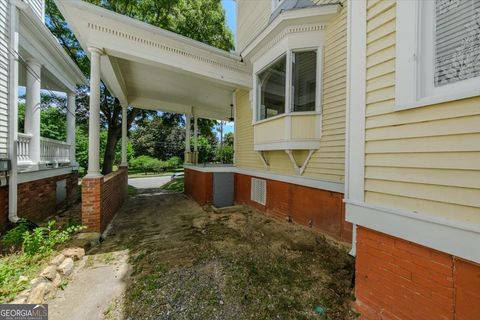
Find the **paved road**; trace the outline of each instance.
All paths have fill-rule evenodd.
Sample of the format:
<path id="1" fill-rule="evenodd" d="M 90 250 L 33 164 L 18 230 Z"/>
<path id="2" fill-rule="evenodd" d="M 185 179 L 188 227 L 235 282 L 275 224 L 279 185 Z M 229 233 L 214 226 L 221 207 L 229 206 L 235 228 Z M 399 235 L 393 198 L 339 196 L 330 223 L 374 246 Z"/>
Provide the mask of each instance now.
<path id="1" fill-rule="evenodd" d="M 170 181 L 171 177 L 169 176 L 163 176 L 159 177 L 137 178 L 132 178 L 128 180 L 129 185 L 130 185 L 136 188 L 141 189 L 158 188 Z"/>

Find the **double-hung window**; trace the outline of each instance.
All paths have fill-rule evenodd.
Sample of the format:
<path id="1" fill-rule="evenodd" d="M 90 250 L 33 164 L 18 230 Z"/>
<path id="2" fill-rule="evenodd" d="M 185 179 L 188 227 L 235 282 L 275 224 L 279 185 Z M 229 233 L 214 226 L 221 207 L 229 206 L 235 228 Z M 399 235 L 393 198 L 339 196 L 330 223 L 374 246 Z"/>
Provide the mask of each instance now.
<path id="1" fill-rule="evenodd" d="M 300 51 L 292 51 L 288 54 L 284 54 L 259 72 L 257 74 L 257 95 L 258 99 L 257 108 L 257 120 L 262 120 L 280 115 L 286 113 L 316 111 L 317 103 L 317 86 L 318 82 L 317 65 L 318 65 L 317 50 L 304 50 Z"/>
<path id="2" fill-rule="evenodd" d="M 432 1 L 397 1 L 397 14 L 396 69 L 396 105 L 398 109 L 402 109 L 426 105 L 480 95 L 480 0 L 436 0 Z"/>

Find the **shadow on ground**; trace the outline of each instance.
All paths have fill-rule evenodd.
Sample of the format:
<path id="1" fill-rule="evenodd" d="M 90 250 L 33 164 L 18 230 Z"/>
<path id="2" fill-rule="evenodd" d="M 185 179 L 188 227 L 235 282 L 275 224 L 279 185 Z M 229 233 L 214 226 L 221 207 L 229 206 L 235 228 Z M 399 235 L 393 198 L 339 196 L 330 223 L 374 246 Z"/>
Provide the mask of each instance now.
<path id="1" fill-rule="evenodd" d="M 104 242 L 88 254 L 96 257 L 110 255 L 113 260 L 123 258 L 122 251 L 128 254 L 129 271 L 122 280 L 125 284 L 123 295 L 112 300 L 103 310 L 103 318 L 154 319 L 353 319 L 354 315 L 350 309 L 353 262 L 346 253 L 346 249 L 331 242 L 319 234 L 300 226 L 277 222 L 260 213 L 250 211 L 221 214 L 205 211 L 183 194 L 169 193 L 159 190 L 148 190 L 131 197 L 114 221 L 110 234 Z"/>

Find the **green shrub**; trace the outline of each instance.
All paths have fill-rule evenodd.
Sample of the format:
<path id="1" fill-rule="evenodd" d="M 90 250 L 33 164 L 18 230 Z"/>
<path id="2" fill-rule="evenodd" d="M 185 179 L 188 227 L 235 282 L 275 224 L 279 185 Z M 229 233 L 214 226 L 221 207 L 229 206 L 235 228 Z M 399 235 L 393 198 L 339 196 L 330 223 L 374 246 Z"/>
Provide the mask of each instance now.
<path id="1" fill-rule="evenodd" d="M 23 244 L 25 232 L 29 231 L 28 224 L 27 220 L 21 219 L 20 219 L 15 227 L 6 232 L 6 233 L 2 238 L 1 243 L 3 248 L 6 249 L 11 249 L 13 250 L 19 248 Z"/>
<path id="2" fill-rule="evenodd" d="M 54 249 L 56 245 L 63 243 L 70 239 L 77 232 L 85 228 L 84 226 L 72 225 L 63 230 L 54 228 L 56 221 L 52 220 L 48 222 L 47 227 L 38 227 L 31 231 L 24 232 L 23 237 L 23 250 L 26 255 L 31 256 L 38 254 L 45 254 L 50 253 Z"/>
<path id="3" fill-rule="evenodd" d="M 167 162 L 168 162 L 168 167 L 172 169 L 174 169 L 178 168 L 182 166 L 183 162 L 181 158 L 177 156 L 172 156 L 174 157 L 169 158 Z"/>

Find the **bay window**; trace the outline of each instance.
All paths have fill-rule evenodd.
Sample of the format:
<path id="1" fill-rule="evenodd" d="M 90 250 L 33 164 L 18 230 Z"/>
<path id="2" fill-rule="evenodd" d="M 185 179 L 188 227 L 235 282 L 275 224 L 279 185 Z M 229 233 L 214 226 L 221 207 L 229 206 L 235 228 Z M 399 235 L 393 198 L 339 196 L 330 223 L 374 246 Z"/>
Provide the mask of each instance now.
<path id="1" fill-rule="evenodd" d="M 318 63 L 317 50 L 301 50 L 288 52 L 257 73 L 257 120 L 262 120 L 281 115 L 285 113 L 298 112 L 313 112 L 317 110 L 317 93 L 318 75 L 317 70 Z"/>

